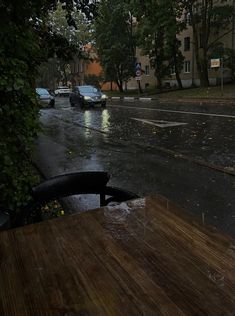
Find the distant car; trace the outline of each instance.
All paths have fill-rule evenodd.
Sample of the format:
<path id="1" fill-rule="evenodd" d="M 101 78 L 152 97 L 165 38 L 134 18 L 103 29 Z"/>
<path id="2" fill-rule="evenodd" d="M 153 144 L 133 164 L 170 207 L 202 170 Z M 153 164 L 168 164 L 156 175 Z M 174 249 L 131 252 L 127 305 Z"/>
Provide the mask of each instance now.
<path id="1" fill-rule="evenodd" d="M 105 107 L 106 106 L 107 96 L 98 88 L 94 86 L 88 85 L 83 85 L 81 86 L 75 86 L 72 93 L 70 95 L 70 102 L 71 106 L 80 105 L 81 109 L 82 108 L 87 105 L 89 106 L 93 106 L 97 104 L 99 104 L 103 107 Z"/>
<path id="2" fill-rule="evenodd" d="M 66 86 L 60 86 L 54 91 L 55 95 L 60 97 L 61 96 L 69 96 L 71 92 L 71 89 Z"/>
<path id="3" fill-rule="evenodd" d="M 43 88 L 36 88 L 36 92 L 39 98 L 40 103 L 43 107 L 47 106 L 54 107 L 55 103 L 55 99 L 54 96 L 51 95 L 47 89 Z"/>

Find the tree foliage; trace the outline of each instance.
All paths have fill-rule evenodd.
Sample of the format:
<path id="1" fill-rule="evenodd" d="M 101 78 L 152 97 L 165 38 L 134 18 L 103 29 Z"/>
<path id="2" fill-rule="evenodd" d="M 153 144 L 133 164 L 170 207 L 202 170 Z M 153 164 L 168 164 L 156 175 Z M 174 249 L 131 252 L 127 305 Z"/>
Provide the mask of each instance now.
<path id="1" fill-rule="evenodd" d="M 46 24 L 52 31 L 55 35 L 63 39 L 63 46 L 69 53 L 65 54 L 60 57 L 55 56 L 51 58 L 40 66 L 39 73 L 37 77 L 37 83 L 44 87 L 49 87 L 54 90 L 59 83 L 59 82 L 63 82 L 66 86 L 68 80 L 71 76 L 70 62 L 75 58 L 81 58 L 86 59 L 87 55 L 83 48 L 88 43 L 92 42 L 93 38 L 94 38 L 93 33 L 92 21 L 82 12 L 76 8 L 71 12 L 71 16 L 73 20 L 74 24 L 72 25 L 68 25 L 67 18 L 67 11 L 63 9 L 63 5 L 59 2 L 55 10 L 51 10 L 46 20 Z"/>
<path id="2" fill-rule="evenodd" d="M 123 89 L 123 83 L 129 79 L 134 73 L 134 49 L 135 45 L 133 37 L 129 12 L 124 1 L 106 0 L 101 0 L 95 24 L 96 46 L 100 62 L 104 70 L 106 80 L 115 82 L 122 93 Z"/>
<path id="3" fill-rule="evenodd" d="M 0 70 L 1 74 L 0 83 L 0 164 L 1 168 L 0 173 L 0 206 L 6 208 L 16 211 L 28 203 L 30 196 L 30 189 L 37 179 L 33 173 L 31 160 L 34 142 L 36 136 L 39 129 L 39 108 L 36 100 L 35 89 L 35 78 L 40 64 L 56 54 L 58 57 L 68 56 L 71 52 L 68 48 L 68 41 L 61 36 L 54 33 L 52 29 L 47 25 L 48 12 L 56 8 L 58 1 L 54 0 L 21 1 L 7 0 L 2 0 L 0 6 Z M 96 1 L 77 1 L 68 0 L 63 1 L 66 12 L 66 17 L 69 25 L 73 25 L 72 13 L 75 4 L 80 9 L 89 17 L 96 5 Z"/>
<path id="4" fill-rule="evenodd" d="M 232 1 L 228 0 L 205 0 L 201 1 L 191 0 L 182 0 L 181 3 L 186 11 L 189 12 L 193 31 L 193 38 L 196 61 L 198 72 L 200 77 L 201 85 L 204 86 L 209 86 L 209 81 L 208 76 L 209 60 L 215 53 L 218 49 L 218 44 L 220 45 L 222 40 L 225 36 L 233 31 L 232 20 L 234 17 L 234 9 Z"/>
<path id="5" fill-rule="evenodd" d="M 161 88 L 162 84 L 162 80 L 165 76 L 170 74 L 170 72 L 174 67 L 176 73 L 179 86 L 182 87 L 180 76 L 181 66 L 182 68 L 183 57 L 180 49 L 179 41 L 177 40 L 177 36 L 185 27 L 185 23 L 180 20 L 180 16 L 182 15 L 182 7 L 178 5 L 178 1 L 172 0 L 148 0 L 144 1 L 134 0 L 130 0 L 130 7 L 133 13 L 137 18 L 138 23 L 136 28 L 138 41 L 138 46 L 141 47 L 143 54 L 149 55 L 151 65 L 155 72 L 158 82 L 158 87 Z"/>
<path id="6" fill-rule="evenodd" d="M 47 25 L 51 28 L 53 32 L 62 36 L 67 39 L 70 44 L 72 44 L 78 48 L 82 49 L 84 45 L 91 42 L 94 38 L 93 33 L 92 21 L 84 15 L 85 14 L 75 8 L 71 14 L 72 19 L 76 23 L 73 25 L 68 25 L 67 18 L 66 19 L 67 12 L 63 8 L 62 4 L 58 4 L 56 10 L 50 11 L 47 21 Z"/>

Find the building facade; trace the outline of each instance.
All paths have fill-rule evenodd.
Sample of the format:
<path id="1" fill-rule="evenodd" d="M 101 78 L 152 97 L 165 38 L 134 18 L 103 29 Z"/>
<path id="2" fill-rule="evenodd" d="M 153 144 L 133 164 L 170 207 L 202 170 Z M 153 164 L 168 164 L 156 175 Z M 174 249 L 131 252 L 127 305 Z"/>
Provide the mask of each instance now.
<path id="1" fill-rule="evenodd" d="M 180 75 L 182 82 L 183 87 L 199 86 L 200 84 L 199 74 L 197 68 L 195 55 L 194 38 L 193 33 L 192 26 L 190 26 L 190 18 L 189 14 L 185 13 L 182 17 L 186 21 L 187 28 L 180 34 L 177 37 L 181 44 L 180 49 L 184 57 L 183 66 Z M 137 49 L 136 54 L 138 64 L 141 63 L 142 71 L 143 71 L 140 80 L 141 86 L 144 88 L 149 87 L 153 87 L 153 88 L 157 86 L 157 82 L 156 78 L 154 74 L 154 69 L 151 69 L 149 60 L 148 56 L 143 56 L 140 49 Z M 225 67 L 221 63 L 221 67 L 217 68 L 212 68 L 208 64 L 208 73 L 210 85 L 216 85 L 220 83 L 223 75 L 223 82 L 230 82 L 232 78 L 231 70 Z M 228 32 L 222 30 L 217 34 L 215 35 L 223 45 L 224 48 L 228 48 L 234 50 L 235 41 L 234 28 L 234 20 L 228 28 Z M 163 86 L 170 87 L 176 87 L 178 86 L 174 71 L 172 68 L 171 75 L 163 79 Z M 132 78 L 128 81 L 127 88 L 132 89 L 137 88 L 136 78 Z M 201 40 L 204 34 L 200 34 L 199 45 L 201 45 Z M 223 32 L 225 34 L 223 37 Z"/>

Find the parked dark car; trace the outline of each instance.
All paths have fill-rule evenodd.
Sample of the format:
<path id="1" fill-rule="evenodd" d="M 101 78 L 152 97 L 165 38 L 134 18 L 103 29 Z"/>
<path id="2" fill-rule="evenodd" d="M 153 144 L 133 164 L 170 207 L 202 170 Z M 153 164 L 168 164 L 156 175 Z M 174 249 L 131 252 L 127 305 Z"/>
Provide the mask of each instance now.
<path id="1" fill-rule="evenodd" d="M 97 104 L 99 104 L 103 107 L 107 106 L 106 105 L 107 96 L 103 93 L 102 93 L 100 89 L 94 86 L 88 85 L 84 85 L 82 86 L 75 86 L 72 93 L 70 95 L 70 102 L 71 106 L 75 106 L 78 105 L 82 108 L 87 105 L 89 106 L 93 106 Z"/>
<path id="2" fill-rule="evenodd" d="M 36 88 L 36 92 L 39 98 L 40 104 L 44 107 L 51 106 L 49 107 L 54 107 L 55 103 L 55 99 L 54 96 L 51 95 L 47 89 L 43 88 Z"/>

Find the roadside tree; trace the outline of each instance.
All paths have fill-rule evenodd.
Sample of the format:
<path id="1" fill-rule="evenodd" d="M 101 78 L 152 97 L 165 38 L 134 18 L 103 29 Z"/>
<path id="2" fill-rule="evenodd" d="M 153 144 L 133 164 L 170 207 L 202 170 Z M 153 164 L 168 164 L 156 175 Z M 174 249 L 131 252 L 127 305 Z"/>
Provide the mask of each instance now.
<path id="1" fill-rule="evenodd" d="M 141 48 L 143 53 L 149 56 L 151 65 L 155 72 L 158 84 L 158 88 L 162 89 L 162 81 L 164 77 L 170 75 L 173 68 L 174 70 L 179 87 L 182 88 L 182 85 L 180 76 L 183 60 L 183 56 L 180 50 L 180 44 L 176 36 L 185 28 L 185 23 L 180 18 L 182 14 L 182 6 L 178 5 L 178 1 L 172 0 L 156 0 L 152 1 L 148 0 L 146 1 L 132 0 L 128 2 L 133 13 L 137 18 L 136 36 L 138 40 L 137 46 Z"/>
<path id="2" fill-rule="evenodd" d="M 226 0 L 205 0 L 201 1 L 193 0 L 185 0 L 181 1 L 185 11 L 189 13 L 191 24 L 193 31 L 193 39 L 197 68 L 200 79 L 201 86 L 209 86 L 208 70 L 209 66 L 209 59 L 214 55 L 222 41 L 228 34 L 233 34 L 234 30 L 234 1 Z"/>
<path id="3" fill-rule="evenodd" d="M 73 60 L 77 61 L 79 59 L 88 60 L 88 56 L 84 48 L 85 45 L 92 42 L 93 38 L 93 30 L 92 23 L 91 19 L 87 18 L 85 14 L 79 10 L 74 7 L 71 13 L 71 17 L 76 24 L 68 25 L 67 18 L 67 12 L 62 4 L 58 3 L 56 10 L 50 10 L 46 23 L 53 33 L 64 38 L 66 41 L 68 47 L 72 53 L 68 55 L 59 57 L 55 55 L 46 62 L 41 65 L 39 69 L 39 74 L 37 78 L 37 82 L 41 84 L 41 86 L 49 87 L 54 89 L 61 81 L 65 86 L 67 83 L 67 81 L 73 79 L 73 73 L 71 73 L 71 69 L 70 65 Z"/>
<path id="4" fill-rule="evenodd" d="M 135 45 L 131 27 L 129 12 L 126 5 L 125 1 L 105 0 L 101 0 L 99 5 L 98 14 L 95 23 L 95 27 L 96 47 L 100 62 L 103 68 L 106 81 L 114 81 L 117 85 L 120 91 L 123 92 L 123 85 L 130 77 L 134 75 L 134 51 Z"/>

